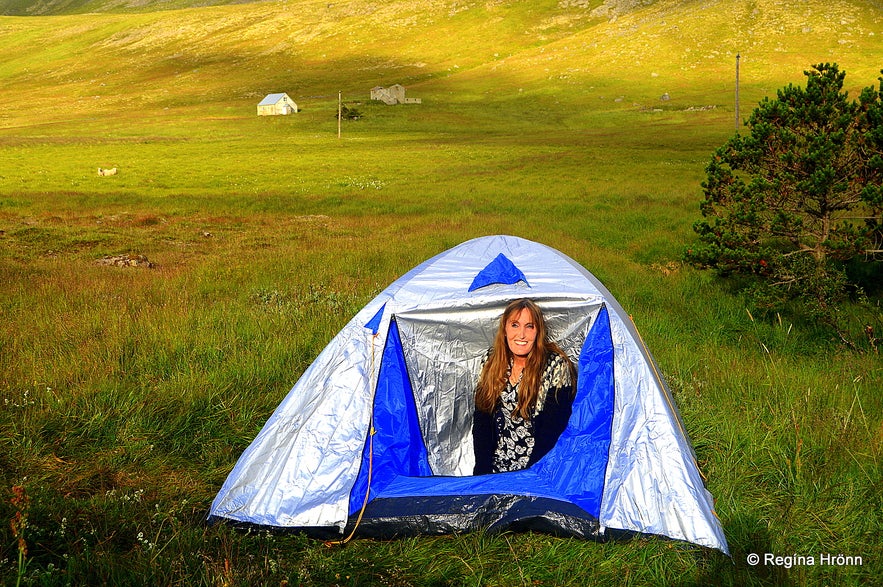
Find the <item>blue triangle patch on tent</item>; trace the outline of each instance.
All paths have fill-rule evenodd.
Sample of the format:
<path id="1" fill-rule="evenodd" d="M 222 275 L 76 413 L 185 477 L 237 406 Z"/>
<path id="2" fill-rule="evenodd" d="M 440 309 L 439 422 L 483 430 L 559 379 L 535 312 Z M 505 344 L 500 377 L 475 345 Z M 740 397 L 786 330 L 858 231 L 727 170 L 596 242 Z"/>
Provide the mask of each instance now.
<path id="1" fill-rule="evenodd" d="M 384 303 L 381 307 L 375 314 L 368 323 L 365 324 L 364 327 L 370 329 L 374 335 L 378 334 L 386 303 Z"/>
<path id="2" fill-rule="evenodd" d="M 523 281 L 529 288 L 530 286 L 523 272 L 514 265 L 504 254 L 501 253 L 476 275 L 468 291 L 471 292 L 480 288 L 495 284 L 503 284 L 510 285 Z"/>

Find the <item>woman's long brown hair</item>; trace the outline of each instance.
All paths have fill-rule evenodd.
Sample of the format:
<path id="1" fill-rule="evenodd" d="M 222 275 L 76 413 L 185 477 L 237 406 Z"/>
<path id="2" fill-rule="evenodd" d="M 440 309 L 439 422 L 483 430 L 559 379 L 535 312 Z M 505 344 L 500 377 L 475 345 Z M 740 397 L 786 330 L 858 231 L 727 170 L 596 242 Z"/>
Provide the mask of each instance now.
<path id="1" fill-rule="evenodd" d="M 507 322 L 524 309 L 530 311 L 536 330 L 536 339 L 534 348 L 528 355 L 519 388 L 516 414 L 524 419 L 529 419 L 538 397 L 541 380 L 548 352 L 552 351 L 568 358 L 558 345 L 550 341 L 542 311 L 534 302 L 528 299 L 516 299 L 507 305 L 501 317 L 490 355 L 482 370 L 476 390 L 475 398 L 476 408 L 481 412 L 492 413 L 505 387 L 510 363 L 513 356 L 507 344 L 505 331 Z"/>

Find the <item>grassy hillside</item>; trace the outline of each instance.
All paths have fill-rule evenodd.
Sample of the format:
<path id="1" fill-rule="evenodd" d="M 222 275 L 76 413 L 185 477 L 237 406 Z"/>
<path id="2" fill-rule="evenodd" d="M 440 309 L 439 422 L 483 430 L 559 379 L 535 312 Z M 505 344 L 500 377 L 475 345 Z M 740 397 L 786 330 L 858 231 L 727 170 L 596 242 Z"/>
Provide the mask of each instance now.
<path id="1" fill-rule="evenodd" d="M 285 89 L 296 99 L 342 91 L 353 97 L 365 96 L 367 84 L 434 81 L 433 90 L 475 95 L 545 90 L 570 104 L 584 104 L 587 98 L 613 100 L 622 97 L 617 107 L 631 107 L 636 100 L 647 106 L 667 91 L 679 106 L 690 106 L 691 92 L 716 98 L 712 103 L 731 106 L 735 53 L 741 53 L 747 104 L 786 81 L 798 81 L 809 63 L 835 60 L 859 80 L 873 80 L 878 73 L 872 57 L 879 52 L 880 16 L 872 4 L 851 2 L 656 2 L 637 10 L 545 0 L 537 2 L 485 3 L 413 2 L 374 3 L 276 2 L 132 15 L 92 15 L 4 20 L 3 70 L 4 96 L 18 111 L 20 91 L 48 91 L 65 100 L 63 117 L 131 109 L 117 100 L 134 100 L 138 110 L 188 105 L 199 108 L 250 101 L 268 88 Z M 484 80 L 485 87 L 473 87 L 476 77 Z M 33 96 L 20 96 L 34 107 Z"/>
<path id="2" fill-rule="evenodd" d="M 736 128 L 734 77 L 739 53 L 741 116 L 817 62 L 839 62 L 851 92 L 876 83 L 883 63 L 883 16 L 876 2 L 681 1 L 345 2 L 289 1 L 188 8 L 148 3 L 45 4 L 79 15 L 0 17 L 0 481 L 0 519 L 11 520 L 24 507 L 10 503 L 10 486 L 23 486 L 30 497 L 26 567 L 8 523 L 0 525 L 0 575 L 4 584 L 212 585 L 305 584 L 327 585 L 868 584 L 881 575 L 883 367 L 873 347 L 847 353 L 830 333 L 793 315 L 758 321 L 728 285 L 680 265 L 680 253 L 693 236 L 705 163 Z M 599 544 L 527 534 L 362 541 L 335 550 L 297 536 L 248 535 L 201 524 L 208 505 L 233 464 L 299 375 L 357 309 L 415 264 L 468 238 L 495 233 L 514 234 L 556 247 L 595 273 L 633 316 L 673 390 L 733 552 L 733 558 L 655 539 Z M 863 565 L 748 565 L 748 553 L 787 555 L 862 556 Z M 422 105 L 388 107 L 368 101 L 370 87 L 401 82 Z M 256 104 L 267 93 L 285 91 L 303 110 L 290 117 L 256 117 Z M 363 116 L 337 127 L 337 93 Z M 112 266 L 109 261 L 141 255 L 153 266 Z M 97 167 L 118 167 L 118 175 L 98 178 Z"/>
<path id="3" fill-rule="evenodd" d="M 100 13 L 120 13 L 149 12 L 178 9 L 201 6 L 215 6 L 229 4 L 242 4 L 247 2 L 232 0 L 207 0 L 203 1 L 185 0 L 36 0 L 0 0 L 0 15 L 15 16 L 43 16 L 69 14 Z"/>

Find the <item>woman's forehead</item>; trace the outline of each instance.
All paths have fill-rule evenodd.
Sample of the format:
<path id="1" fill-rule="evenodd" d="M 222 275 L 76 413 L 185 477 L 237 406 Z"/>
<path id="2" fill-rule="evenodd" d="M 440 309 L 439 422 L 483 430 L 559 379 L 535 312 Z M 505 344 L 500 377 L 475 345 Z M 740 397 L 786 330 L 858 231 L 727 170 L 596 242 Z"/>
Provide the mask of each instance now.
<path id="1" fill-rule="evenodd" d="M 537 320 L 533 313 L 529 307 L 524 307 L 519 309 L 517 308 L 510 312 L 509 316 L 507 318 L 507 322 L 515 322 L 515 321 L 523 323 L 528 322 L 533 322 Z"/>

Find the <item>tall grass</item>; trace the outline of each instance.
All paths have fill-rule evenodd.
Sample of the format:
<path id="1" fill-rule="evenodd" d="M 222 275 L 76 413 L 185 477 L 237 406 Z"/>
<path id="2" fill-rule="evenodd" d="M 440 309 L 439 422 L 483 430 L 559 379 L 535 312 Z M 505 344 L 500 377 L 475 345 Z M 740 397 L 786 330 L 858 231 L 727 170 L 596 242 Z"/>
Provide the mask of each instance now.
<path id="1" fill-rule="evenodd" d="M 27 491 L 26 566 L 19 571 L 17 544 L 6 521 L 0 527 L 0 575 L 4 584 L 85 585 L 378 585 L 760 585 L 871 584 L 881 573 L 883 366 L 872 348 L 847 353 L 829 331 L 791 315 L 759 321 L 727 284 L 680 265 L 681 251 L 692 237 L 706 158 L 734 132 L 731 79 L 736 51 L 743 52 L 743 110 L 820 60 L 837 60 L 855 88 L 873 83 L 880 65 L 883 22 L 872 6 L 857 2 L 657 3 L 604 18 L 575 3 L 335 3 L 298 1 L 160 12 L 0 19 L 4 37 L 0 53 L 0 318 L 0 483 L 0 520 L 13 519 L 12 485 Z M 410 267 L 469 238 L 493 233 L 516 234 L 560 249 L 597 275 L 629 311 L 671 385 L 734 557 L 652 537 L 596 544 L 535 534 L 467 535 L 384 541 L 359 540 L 334 549 L 300 536 L 240 532 L 203 523 L 208 506 L 233 464 L 305 368 L 359 308 Z M 404 82 L 423 105 L 391 108 L 366 102 L 371 85 Z M 254 105 L 269 91 L 288 91 L 304 110 L 295 117 L 257 118 Z M 816 557 L 814 565 L 748 565 L 750 553 Z M 337 91 L 365 115 L 346 124 L 337 140 Z M 105 257 L 145 255 L 153 268 L 107 266 Z M 863 557 L 861 565 L 818 565 L 825 554 Z M 119 176 L 98 178 L 98 167 L 119 167 Z"/>

